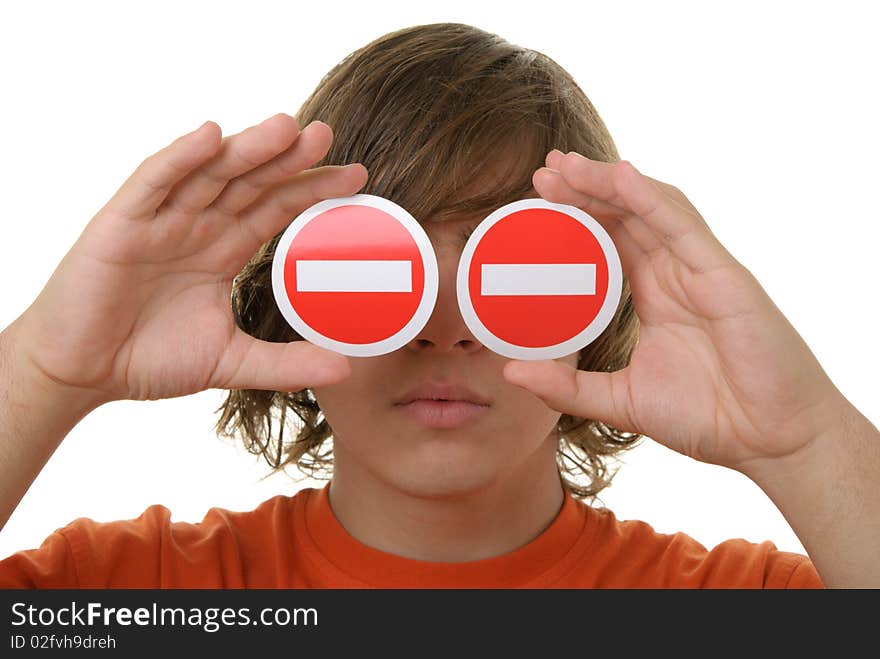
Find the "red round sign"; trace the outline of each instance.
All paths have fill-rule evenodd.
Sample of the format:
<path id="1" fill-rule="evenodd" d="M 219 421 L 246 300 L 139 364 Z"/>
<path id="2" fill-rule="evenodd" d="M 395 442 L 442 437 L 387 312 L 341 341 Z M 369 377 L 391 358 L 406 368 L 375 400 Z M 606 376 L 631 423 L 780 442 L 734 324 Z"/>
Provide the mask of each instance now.
<path id="1" fill-rule="evenodd" d="M 502 355 L 520 359 L 549 359 L 574 353 L 595 339 L 609 323 L 619 302 L 622 280 L 619 258 L 610 237 L 594 219 L 576 207 L 548 202 L 540 198 L 510 203 L 488 216 L 471 236 L 462 254 L 458 272 L 458 297 L 463 317 L 474 335 L 486 346 Z"/>
<path id="2" fill-rule="evenodd" d="M 340 352 L 356 356 L 370 356 L 392 351 L 407 343 L 426 323 L 436 299 L 438 281 L 436 259 L 429 240 L 420 225 L 404 210 L 389 200 L 369 195 L 326 200 L 307 209 L 294 220 L 279 241 L 273 264 L 273 287 L 278 305 L 288 322 L 305 339 Z"/>

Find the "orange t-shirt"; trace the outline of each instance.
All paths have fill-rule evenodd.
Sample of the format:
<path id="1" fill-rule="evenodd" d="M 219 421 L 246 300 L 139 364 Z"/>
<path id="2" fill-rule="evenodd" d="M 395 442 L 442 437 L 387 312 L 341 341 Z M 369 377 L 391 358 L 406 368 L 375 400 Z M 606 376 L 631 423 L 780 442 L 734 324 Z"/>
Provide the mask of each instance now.
<path id="1" fill-rule="evenodd" d="M 137 519 L 102 523 L 82 517 L 51 534 L 38 549 L 20 551 L 0 562 L 0 588 L 574 588 L 822 588 L 820 577 L 807 556 L 778 550 L 770 541 L 757 544 L 738 539 L 728 540 L 709 550 L 685 534 L 660 534 L 641 521 L 619 521 L 609 510 L 593 508 L 568 494 L 553 523 L 533 541 L 502 556 L 462 563 L 425 562 L 396 556 L 366 546 L 349 535 L 336 518 L 329 504 L 328 487 L 303 490 L 291 497 L 278 495 L 249 512 L 233 512 L 213 507 L 200 523 L 170 522 L 170 511 L 162 505 L 149 506 Z"/>

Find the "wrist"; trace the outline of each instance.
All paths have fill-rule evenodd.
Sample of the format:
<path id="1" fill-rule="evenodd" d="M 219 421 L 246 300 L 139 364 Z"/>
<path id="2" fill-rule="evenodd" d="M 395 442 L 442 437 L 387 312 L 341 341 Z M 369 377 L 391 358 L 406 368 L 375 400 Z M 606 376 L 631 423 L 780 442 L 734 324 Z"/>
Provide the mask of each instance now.
<path id="1" fill-rule="evenodd" d="M 83 417 L 100 404 L 98 396 L 93 392 L 80 391 L 52 380 L 40 372 L 36 364 L 29 362 L 25 354 L 25 348 L 18 339 L 21 326 L 17 321 L 0 333 L 0 529 L 5 524 L 23 496 L 52 454 L 71 430 Z"/>
<path id="2" fill-rule="evenodd" d="M 876 562 L 876 548 L 880 542 L 880 492 L 876 485 L 880 480 L 880 431 L 848 401 L 838 409 L 836 422 L 824 428 L 794 454 L 782 458 L 768 459 L 744 472 L 764 491 L 790 524 L 819 571 L 826 587 L 880 587 L 880 574 Z"/>
<path id="3" fill-rule="evenodd" d="M 875 426 L 844 398 L 843 403 L 838 405 L 828 424 L 818 431 L 794 453 L 782 457 L 758 459 L 741 471 L 761 488 L 780 510 L 800 537 L 799 528 L 813 524 L 824 516 L 829 524 L 832 512 L 874 497 L 875 484 L 880 478 L 880 434 Z"/>
<path id="4" fill-rule="evenodd" d="M 112 400 L 103 393 L 97 390 L 72 386 L 56 380 L 42 370 L 33 358 L 22 336 L 27 336 L 21 316 L 0 333 L 0 366 L 4 370 L 3 383 L 7 391 L 7 402 L 11 405 L 19 407 L 23 412 L 36 412 L 55 417 L 64 425 L 64 418 L 70 418 L 73 424 L 101 405 Z"/>
<path id="5" fill-rule="evenodd" d="M 846 451 L 847 436 L 857 432 L 862 432 L 866 423 L 870 425 L 866 418 L 834 387 L 833 393 L 825 398 L 822 405 L 812 408 L 811 412 L 813 420 L 797 437 L 793 437 L 787 443 L 798 448 L 791 452 L 777 455 L 758 457 L 734 467 L 740 472 L 763 488 L 763 482 L 770 480 L 776 481 L 787 475 L 802 477 L 805 471 L 826 471 L 831 464 L 836 464 Z"/>

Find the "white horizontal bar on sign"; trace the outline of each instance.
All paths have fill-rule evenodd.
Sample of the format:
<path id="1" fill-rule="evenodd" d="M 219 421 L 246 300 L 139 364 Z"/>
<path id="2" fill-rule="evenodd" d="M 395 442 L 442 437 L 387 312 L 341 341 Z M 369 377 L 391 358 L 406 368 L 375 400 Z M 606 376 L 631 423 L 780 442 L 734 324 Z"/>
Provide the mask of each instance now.
<path id="1" fill-rule="evenodd" d="M 485 296 L 552 295 L 596 295 L 596 264 L 482 264 L 481 294 Z"/>
<path id="2" fill-rule="evenodd" d="M 391 260 L 298 260 L 296 264 L 297 292 L 412 292 L 412 265 L 410 260 L 395 261 Z"/>

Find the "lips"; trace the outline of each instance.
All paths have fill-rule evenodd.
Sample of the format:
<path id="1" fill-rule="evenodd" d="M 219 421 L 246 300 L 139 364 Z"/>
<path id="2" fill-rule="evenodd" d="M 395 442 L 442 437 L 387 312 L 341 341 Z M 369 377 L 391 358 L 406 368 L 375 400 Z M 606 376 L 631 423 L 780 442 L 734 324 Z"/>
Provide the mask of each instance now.
<path id="1" fill-rule="evenodd" d="M 420 400 L 431 401 L 447 401 L 451 402 L 458 401 L 470 403 L 481 406 L 490 406 L 489 400 L 461 384 L 434 382 L 425 382 L 412 389 L 395 402 L 395 405 L 406 405 Z"/>
<path id="2" fill-rule="evenodd" d="M 491 402 L 485 397 L 478 394 L 462 384 L 436 381 L 427 381 L 406 392 L 393 406 L 410 421 L 424 428 L 439 430 L 462 429 L 478 422 L 489 413 Z"/>

